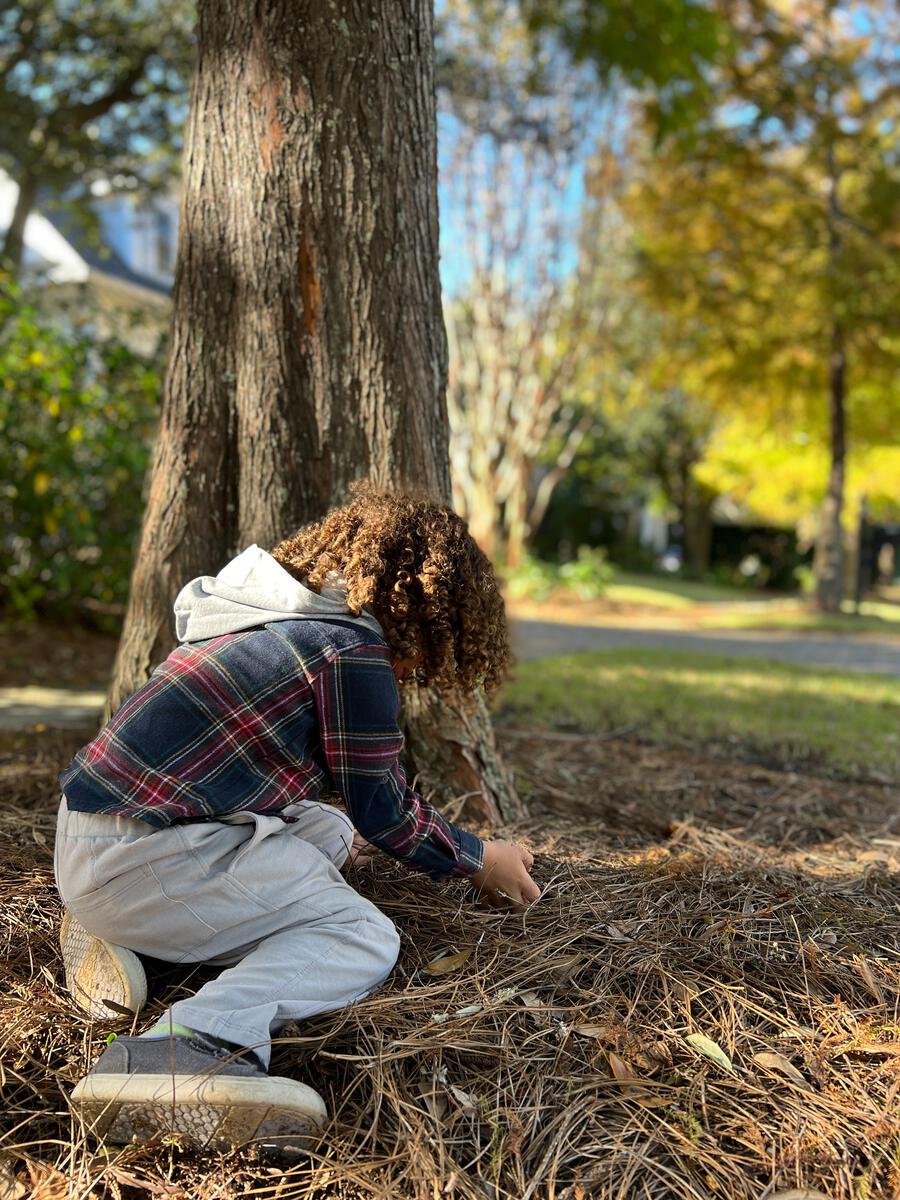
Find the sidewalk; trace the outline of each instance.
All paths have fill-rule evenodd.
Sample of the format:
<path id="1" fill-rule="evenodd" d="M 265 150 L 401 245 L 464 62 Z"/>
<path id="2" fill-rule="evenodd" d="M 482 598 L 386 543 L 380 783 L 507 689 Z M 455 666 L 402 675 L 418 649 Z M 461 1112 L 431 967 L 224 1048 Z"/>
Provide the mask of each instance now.
<path id="1" fill-rule="evenodd" d="M 38 724 L 57 726 L 98 724 L 105 700 L 105 692 L 98 690 L 79 690 L 35 686 L 0 688 L 0 731 L 32 729 Z"/>
<path id="2" fill-rule="evenodd" d="M 724 634 L 669 630 L 650 630 L 620 626 L 582 625 L 518 618 L 512 622 L 514 650 L 523 661 L 584 651 L 636 647 L 674 650 L 693 653 L 713 653 L 740 657 L 765 658 L 788 663 L 900 677 L 900 642 L 893 640 L 841 636 L 780 634 L 748 631 Z"/>

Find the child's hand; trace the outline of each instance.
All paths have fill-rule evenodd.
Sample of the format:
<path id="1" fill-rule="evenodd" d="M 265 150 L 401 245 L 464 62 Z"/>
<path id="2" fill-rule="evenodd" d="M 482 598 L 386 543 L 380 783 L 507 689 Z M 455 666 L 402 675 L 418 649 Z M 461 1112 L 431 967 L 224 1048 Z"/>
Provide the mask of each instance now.
<path id="1" fill-rule="evenodd" d="M 484 900 L 493 908 L 526 907 L 539 898 L 541 891 L 528 872 L 533 864 L 533 857 L 528 850 L 517 844 L 498 839 L 485 842 L 483 867 L 470 877 L 472 884 Z"/>
<path id="2" fill-rule="evenodd" d="M 351 848 L 343 869 L 353 866 L 361 866 L 370 860 L 377 852 L 377 848 L 367 841 L 358 831 L 355 831 Z"/>

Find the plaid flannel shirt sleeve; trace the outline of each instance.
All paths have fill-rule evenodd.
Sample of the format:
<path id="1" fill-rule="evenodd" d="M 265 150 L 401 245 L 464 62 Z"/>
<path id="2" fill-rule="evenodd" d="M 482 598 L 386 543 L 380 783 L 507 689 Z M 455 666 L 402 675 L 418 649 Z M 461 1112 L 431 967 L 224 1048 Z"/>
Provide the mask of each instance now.
<path id="1" fill-rule="evenodd" d="M 358 831 L 373 844 L 412 867 L 436 877 L 451 875 L 471 875 L 483 865 L 483 843 L 474 835 L 447 822 L 434 807 L 409 786 L 399 759 L 404 740 L 398 724 L 399 694 L 387 647 L 367 644 L 332 654 L 316 673 L 313 686 L 316 701 L 320 741 L 328 769 Z"/>

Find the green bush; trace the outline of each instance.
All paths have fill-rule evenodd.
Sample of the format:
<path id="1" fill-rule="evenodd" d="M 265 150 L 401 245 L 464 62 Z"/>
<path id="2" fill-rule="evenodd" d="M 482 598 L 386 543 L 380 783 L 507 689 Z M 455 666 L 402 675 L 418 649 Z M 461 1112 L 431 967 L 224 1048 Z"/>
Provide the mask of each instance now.
<path id="1" fill-rule="evenodd" d="M 600 546 L 594 548 L 583 545 L 578 548 L 576 559 L 561 565 L 559 569 L 559 578 L 562 586 L 575 592 L 582 600 L 594 600 L 603 595 L 614 576 L 614 569 L 608 561 L 606 550 Z"/>
<path id="2" fill-rule="evenodd" d="M 607 554 L 605 548 L 582 546 L 578 548 L 576 560 L 559 564 L 527 556 L 519 567 L 506 573 L 506 587 L 511 598 L 545 601 L 554 591 L 565 590 L 573 592 L 580 598 L 586 600 L 596 599 L 603 595 L 614 575 L 614 569 L 607 560 Z"/>
<path id="3" fill-rule="evenodd" d="M 545 600 L 558 585 L 558 569 L 556 565 L 527 555 L 517 568 L 506 572 L 506 584 L 508 593 L 512 598 L 523 599 Z"/>
<path id="4" fill-rule="evenodd" d="M 0 603 L 6 612 L 30 618 L 38 611 L 63 616 L 92 605 L 102 611 L 125 602 L 134 542 L 142 514 L 142 487 L 158 406 L 161 379 L 157 367 L 115 340 L 96 340 L 84 329 L 65 330 L 8 286 L 0 289 Z"/>
<path id="5" fill-rule="evenodd" d="M 816 581 L 815 572 L 812 566 L 807 564 L 802 564 L 794 569 L 793 574 L 794 580 L 801 593 L 805 596 L 811 596 L 815 593 L 816 585 Z"/>

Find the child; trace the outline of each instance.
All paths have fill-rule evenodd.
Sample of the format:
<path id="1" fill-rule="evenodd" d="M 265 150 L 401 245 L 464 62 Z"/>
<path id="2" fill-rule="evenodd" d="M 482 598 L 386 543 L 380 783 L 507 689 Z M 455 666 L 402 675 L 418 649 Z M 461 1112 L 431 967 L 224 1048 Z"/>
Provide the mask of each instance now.
<path id="1" fill-rule="evenodd" d="M 498 840 L 485 842 L 449 823 L 408 785 L 399 762 L 398 677 L 442 688 L 495 688 L 509 664 L 504 605 L 490 564 L 453 511 L 429 502 L 357 489 L 351 503 L 278 545 L 270 554 L 253 545 L 214 577 L 194 579 L 175 600 L 178 647 L 64 771 L 54 868 L 66 909 L 61 936 L 67 983 L 80 1005 L 98 1016 L 121 1007 L 138 1013 L 147 993 L 139 953 L 172 962 L 207 962 L 227 968 L 140 1037 L 117 1037 L 73 1091 L 73 1107 L 96 1133 L 115 1143 L 175 1130 L 193 1144 L 298 1144 L 326 1119 L 324 1102 L 309 1086 L 267 1075 L 271 1033 L 285 1022 L 346 1006 L 383 982 L 396 962 L 400 940 L 390 920 L 346 882 L 339 871 L 367 842 L 433 877 L 464 876 L 492 904 L 528 905 L 541 894 L 529 874 L 533 858 L 521 846 Z M 349 816 L 316 798 L 328 784 L 337 789 Z"/>

